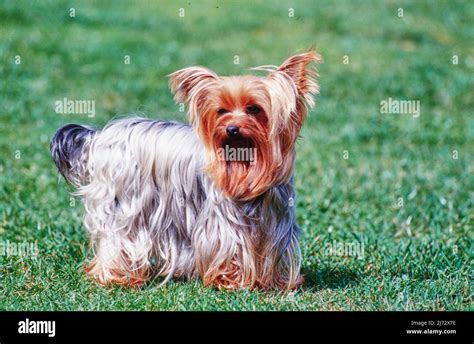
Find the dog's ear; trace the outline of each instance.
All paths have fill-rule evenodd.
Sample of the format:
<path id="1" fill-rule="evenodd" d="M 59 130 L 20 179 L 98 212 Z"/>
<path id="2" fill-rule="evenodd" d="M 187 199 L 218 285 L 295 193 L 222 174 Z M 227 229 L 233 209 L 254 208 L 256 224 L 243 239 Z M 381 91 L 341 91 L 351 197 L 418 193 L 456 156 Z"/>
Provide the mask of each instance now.
<path id="1" fill-rule="evenodd" d="M 316 80 L 317 74 L 313 63 L 322 61 L 319 56 L 314 50 L 310 50 L 304 53 L 291 56 L 283 62 L 283 64 L 275 69 L 266 67 L 273 67 L 271 66 L 264 66 L 258 69 L 270 71 L 267 80 L 269 87 L 272 107 L 271 116 L 270 137 L 273 143 L 273 153 L 278 165 L 278 175 L 277 180 L 286 181 L 292 173 L 294 157 L 294 145 L 299 134 L 308 110 L 315 105 L 314 96 L 320 91 Z"/>
<path id="2" fill-rule="evenodd" d="M 299 96 L 306 104 L 310 108 L 314 106 L 314 95 L 319 92 L 319 87 L 316 81 L 317 74 L 314 68 L 314 63 L 321 63 L 321 57 L 312 49 L 304 53 L 291 56 L 283 62 L 281 66 L 277 68 L 276 73 L 283 73 L 293 81 Z"/>
<path id="3" fill-rule="evenodd" d="M 319 87 L 316 80 L 318 76 L 314 66 L 315 63 L 322 62 L 320 57 L 314 50 L 310 50 L 304 53 L 291 56 L 284 61 L 281 66 L 270 69 L 270 73 L 267 78 L 272 100 L 272 117 L 271 134 L 281 135 L 282 130 L 292 134 L 289 136 L 296 137 L 306 116 L 308 108 L 311 108 L 315 106 L 314 96 L 319 93 Z M 269 70 L 264 65 L 262 70 Z M 294 141 L 291 138 L 290 143 Z"/>
<path id="4" fill-rule="evenodd" d="M 182 103 L 184 102 L 189 103 L 194 94 L 198 94 L 198 91 L 205 88 L 209 83 L 217 80 L 218 76 L 212 70 L 199 66 L 194 66 L 179 70 L 169 75 L 170 79 L 170 88 L 175 95 L 174 98 L 177 103 Z"/>

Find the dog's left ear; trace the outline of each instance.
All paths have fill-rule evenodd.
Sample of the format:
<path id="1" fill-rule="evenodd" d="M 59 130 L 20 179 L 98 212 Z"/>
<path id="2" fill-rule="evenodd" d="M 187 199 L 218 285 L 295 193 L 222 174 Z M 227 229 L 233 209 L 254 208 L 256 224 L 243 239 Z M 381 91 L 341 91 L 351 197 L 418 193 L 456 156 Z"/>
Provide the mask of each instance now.
<path id="1" fill-rule="evenodd" d="M 315 105 L 314 97 L 319 91 L 319 87 L 316 81 L 317 74 L 313 64 L 321 61 L 319 56 L 315 51 L 311 50 L 304 53 L 291 56 L 283 62 L 281 66 L 271 71 L 267 78 L 269 84 L 269 88 L 271 100 L 270 133 L 270 138 L 273 143 L 273 156 L 276 162 L 277 168 L 276 180 L 280 182 L 287 181 L 292 176 L 294 156 L 294 145 L 299 134 L 308 109 Z M 261 69 L 265 70 L 266 65 Z"/>
<path id="2" fill-rule="evenodd" d="M 216 81 L 219 77 L 214 72 L 207 68 L 199 66 L 194 66 L 179 70 L 169 75 L 170 77 L 170 88 L 175 95 L 174 98 L 177 103 L 181 103 L 184 102 L 189 103 L 195 95 L 199 94 L 199 91 L 204 89 L 212 82 Z"/>
<path id="3" fill-rule="evenodd" d="M 321 63 L 321 57 L 314 50 L 310 50 L 301 54 L 291 56 L 286 60 L 283 63 L 276 71 L 277 72 L 286 74 L 294 83 L 296 87 L 298 95 L 310 109 L 315 105 L 313 96 L 319 92 L 319 87 L 316 81 L 317 74 L 314 68 L 314 63 Z"/>

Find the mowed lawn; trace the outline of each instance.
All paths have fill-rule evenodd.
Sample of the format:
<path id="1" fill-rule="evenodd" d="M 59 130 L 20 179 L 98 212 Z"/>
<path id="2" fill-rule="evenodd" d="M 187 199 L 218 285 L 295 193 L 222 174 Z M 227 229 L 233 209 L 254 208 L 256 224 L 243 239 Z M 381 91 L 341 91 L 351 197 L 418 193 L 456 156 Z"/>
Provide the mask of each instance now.
<path id="1" fill-rule="evenodd" d="M 474 45 L 474 4 L 469 1 L 191 1 L 100 1 L 2 1 L 0 14 L 0 243 L 37 243 L 38 258 L 0 255 L 0 310 L 473 310 L 472 266 L 474 159 Z M 82 267 L 90 252 L 82 220 L 82 204 L 68 193 L 72 191 L 58 175 L 49 155 L 49 140 L 59 126 L 72 122 L 101 126 L 113 117 L 131 114 L 185 121 L 185 116 L 173 102 L 166 75 L 183 67 L 201 63 L 224 75 L 246 73 L 250 67 L 281 63 L 290 52 L 302 51 L 314 45 L 325 61 L 319 66 L 321 93 L 298 142 L 296 167 L 297 215 L 303 234 L 301 243 L 306 281 L 300 289 L 292 293 L 251 291 L 225 292 L 203 287 L 200 281 L 174 281 L 160 288 L 156 280 L 139 289 L 102 288 L 86 278 Z M 95 117 L 79 114 L 55 114 L 55 101 L 65 99 L 95 101 Z M 387 99 L 420 101 L 421 115 L 381 113 L 380 102 Z"/>

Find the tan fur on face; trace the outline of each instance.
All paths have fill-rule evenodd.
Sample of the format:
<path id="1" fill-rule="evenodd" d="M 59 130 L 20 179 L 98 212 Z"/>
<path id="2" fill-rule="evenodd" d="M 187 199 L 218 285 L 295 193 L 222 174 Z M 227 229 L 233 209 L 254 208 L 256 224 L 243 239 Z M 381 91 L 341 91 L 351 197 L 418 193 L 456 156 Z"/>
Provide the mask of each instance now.
<path id="1" fill-rule="evenodd" d="M 227 196 L 237 200 L 250 200 L 262 194 L 272 186 L 287 182 L 293 173 L 294 145 L 309 108 L 314 106 L 313 96 L 320 91 L 315 81 L 317 74 L 310 66 L 312 62 L 319 62 L 321 58 L 313 51 L 289 57 L 280 67 L 258 67 L 254 69 L 269 71 L 267 77 L 258 77 L 253 75 L 221 77 L 204 67 L 191 67 L 172 73 L 170 85 L 175 94 L 175 101 L 186 102 L 189 107 L 189 118 L 204 143 L 208 162 L 207 170 L 217 185 L 224 190 Z M 253 165 L 244 162 L 226 161 L 219 160 L 218 149 L 223 147 L 227 139 L 225 128 L 230 125 L 239 125 L 243 137 L 251 142 L 251 146 L 256 147 L 257 163 Z M 250 105 L 258 105 L 263 111 L 257 116 L 252 116 L 245 113 L 245 108 Z M 230 111 L 224 115 L 218 115 L 219 108 Z"/>

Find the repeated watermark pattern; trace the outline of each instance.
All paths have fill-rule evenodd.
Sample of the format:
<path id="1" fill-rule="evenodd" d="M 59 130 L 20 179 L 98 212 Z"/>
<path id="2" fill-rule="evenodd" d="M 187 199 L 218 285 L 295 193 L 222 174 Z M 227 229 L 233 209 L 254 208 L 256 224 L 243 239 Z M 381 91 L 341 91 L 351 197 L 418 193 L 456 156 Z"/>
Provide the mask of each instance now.
<path id="1" fill-rule="evenodd" d="M 364 242 L 355 241 L 347 242 L 334 240 L 325 244 L 324 252 L 326 256 L 349 257 L 354 257 L 358 259 L 364 259 L 365 253 L 365 246 Z"/>
<path id="2" fill-rule="evenodd" d="M 8 240 L 0 241 L 0 256 L 4 256 L 9 257 L 13 256 L 20 257 L 26 257 L 37 258 L 39 251 L 38 247 L 37 242 L 26 242 L 28 241 L 20 242 L 13 242 Z"/>
<path id="3" fill-rule="evenodd" d="M 65 97 L 61 100 L 55 101 L 55 112 L 58 114 L 64 114 L 62 115 L 69 114 L 69 115 L 76 114 L 80 114 L 87 115 L 87 117 L 91 118 L 95 117 L 95 100 L 73 100 Z"/>
<path id="4" fill-rule="evenodd" d="M 380 102 L 380 112 L 383 114 L 411 114 L 414 118 L 418 118 L 421 113 L 420 100 L 400 100 L 392 99 L 390 96 L 389 98 Z"/>
<path id="5" fill-rule="evenodd" d="M 239 161 L 248 162 L 252 165 L 255 165 L 257 161 L 257 151 L 255 147 L 232 147 L 228 145 L 222 148 L 218 148 L 217 154 L 219 161 L 228 161 L 226 162 Z"/>

